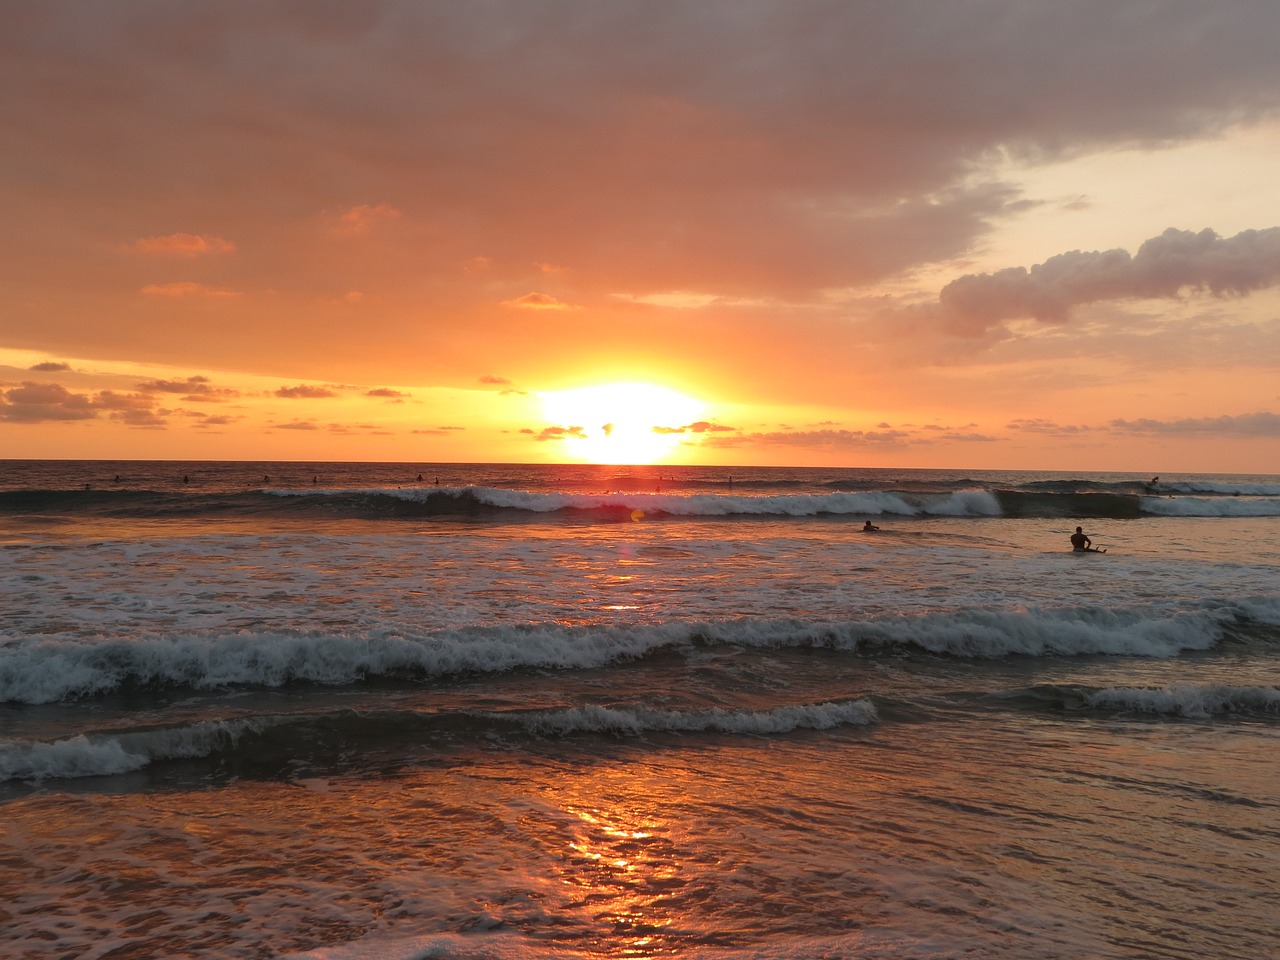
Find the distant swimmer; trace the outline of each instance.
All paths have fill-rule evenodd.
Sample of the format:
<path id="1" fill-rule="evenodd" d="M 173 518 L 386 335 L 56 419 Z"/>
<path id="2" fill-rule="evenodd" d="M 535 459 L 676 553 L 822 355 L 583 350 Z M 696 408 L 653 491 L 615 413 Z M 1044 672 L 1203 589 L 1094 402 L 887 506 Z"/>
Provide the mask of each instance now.
<path id="1" fill-rule="evenodd" d="M 1083 534 L 1081 526 L 1077 526 L 1074 533 L 1070 536 L 1070 541 L 1074 552 L 1093 552 L 1106 553 L 1105 549 L 1093 548 L 1091 539 L 1088 536 Z"/>
<path id="2" fill-rule="evenodd" d="M 878 531 L 881 529 L 879 527 L 872 524 L 870 520 L 864 522 L 863 532 L 871 532 Z"/>

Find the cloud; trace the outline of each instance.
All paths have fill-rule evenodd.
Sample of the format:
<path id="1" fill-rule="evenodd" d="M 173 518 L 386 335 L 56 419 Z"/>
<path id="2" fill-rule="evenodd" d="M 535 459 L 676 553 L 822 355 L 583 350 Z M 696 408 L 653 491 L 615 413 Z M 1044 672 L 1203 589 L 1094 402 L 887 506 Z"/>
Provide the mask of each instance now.
<path id="1" fill-rule="evenodd" d="M 69 363 L 54 361 L 48 361 L 33 365 L 28 369 L 33 372 L 66 372 L 72 369 Z"/>
<path id="2" fill-rule="evenodd" d="M 166 422 L 160 411 L 156 411 L 154 399 L 144 394 L 124 394 L 111 390 L 103 390 L 93 394 L 76 393 L 58 384 L 27 381 L 16 387 L 0 391 L 0 420 L 18 423 L 35 423 L 90 420 L 97 419 L 101 411 L 106 411 L 109 418 L 123 422 L 131 426 L 162 426 Z"/>
<path id="3" fill-rule="evenodd" d="M 506 386 L 509 388 L 498 391 L 498 396 L 528 396 L 528 391 L 515 388 L 511 386 L 512 381 L 504 377 L 491 375 L 484 375 L 479 378 L 481 383 L 488 385 L 502 386 Z"/>
<path id="4" fill-rule="evenodd" d="M 332 398 L 339 395 L 325 387 L 301 384 L 296 386 L 279 388 L 275 392 L 275 396 L 291 399 L 311 399 Z"/>
<path id="5" fill-rule="evenodd" d="M 1007 319 L 1033 318 L 1043 322 L 1064 322 L 1074 307 L 1095 302 L 1140 298 L 1174 298 L 1183 290 L 1204 290 L 1216 296 L 1240 295 L 1280 284 L 1280 226 L 1262 230 L 1248 230 L 1226 239 L 1207 228 L 1197 233 L 1172 228 L 1144 242 L 1134 256 L 1121 249 L 1088 252 L 1074 251 L 1058 255 L 1030 268 L 1015 267 L 988 274 L 969 274 L 951 282 L 940 291 L 939 302 L 944 315 L 952 325 L 969 332 L 985 330 Z"/>
<path id="6" fill-rule="evenodd" d="M 514 299 L 502 301 L 502 306 L 521 309 L 546 310 L 565 310 L 578 309 L 574 306 L 564 302 L 551 295 L 534 291 Z"/>
<path id="7" fill-rule="evenodd" d="M 534 439 L 540 442 L 551 440 L 570 438 L 587 439 L 586 429 L 581 426 L 571 426 L 567 427 L 558 425 L 544 428 L 535 435 Z M 532 433 L 532 431 L 525 429 L 521 433 Z"/>
<path id="8" fill-rule="evenodd" d="M 186 233 L 175 233 L 167 235 L 143 237 L 134 242 L 132 249 L 140 253 L 193 259 L 209 254 L 225 254 L 234 252 L 236 248 L 234 243 L 218 237 Z"/>
<path id="9" fill-rule="evenodd" d="M 183 395 L 183 399 L 194 402 L 219 402 L 240 396 L 239 392 L 229 388 L 214 387 L 208 378 L 203 376 L 192 376 L 182 380 L 152 380 L 137 384 L 137 389 L 149 393 L 174 393 Z"/>
<path id="10" fill-rule="evenodd" d="M 369 397 L 384 398 L 394 401 L 402 401 L 403 399 L 411 397 L 411 394 L 390 388 L 375 388 L 367 391 L 365 395 Z"/>
<path id="11" fill-rule="evenodd" d="M 784 446 L 823 449 L 863 447 L 870 445 L 885 446 L 904 444 L 912 439 L 912 434 L 899 430 L 886 430 L 864 431 L 841 429 L 826 429 L 813 431 L 801 431 L 785 430 L 766 432 L 743 433 L 730 437 L 711 436 L 704 439 L 703 443 L 710 447 L 734 447 L 748 445 Z"/>
<path id="12" fill-rule="evenodd" d="M 919 265 L 963 254 L 1021 199 L 1012 187 L 980 177 L 996 155 L 1045 161 L 1086 152 L 1199 139 L 1278 107 L 1280 30 L 1269 0 L 1128 5 L 1101 0 L 846 4 L 718 1 L 604 5 L 571 0 L 490 5 L 381 0 L 348 17 L 343 4 L 221 5 L 212 14 L 182 7 L 157 20 L 143 4 L 96 9 L 68 21 L 60 3 L 42 4 L 0 20 L 14 50 L 38 50 L 40 55 L 8 58 L 2 79 L 25 94 L 12 113 L 16 169 L 38 170 L 53 155 L 66 185 L 58 215 L 96 230 L 190 201 L 194 183 L 206 199 L 208 232 L 156 234 L 136 241 L 157 252 L 217 251 L 223 233 L 270 227 L 303 211 L 325 210 L 338 231 L 357 236 L 398 218 L 430 240 L 405 258 L 422 274 L 457 277 L 459 264 L 566 268 L 575 301 L 586 302 L 583 288 L 641 296 L 679 290 L 763 300 L 879 281 Z M 275 267 L 304 269 L 289 243 L 278 244 Z M 244 169 L 260 170 L 261 193 L 244 188 Z M 115 197 L 87 203 L 106 181 Z M 327 18 L 343 21 L 340 31 L 317 25 Z"/>
<path id="13" fill-rule="evenodd" d="M 353 207 L 338 217 L 338 223 L 334 233 L 340 236 L 359 237 L 367 235 L 375 224 L 382 221 L 398 219 L 403 215 L 402 211 L 389 204 L 380 203 L 375 205 L 363 204 Z"/>
<path id="14" fill-rule="evenodd" d="M 225 298 L 241 296 L 238 291 L 217 287 L 210 286 L 202 283 L 187 281 L 159 284 L 149 284 L 142 287 L 140 291 L 143 295 L 151 297 L 182 298 L 196 297 L 201 298 Z"/>
<path id="15" fill-rule="evenodd" d="M 1163 436 L 1187 436 L 1233 438 L 1280 438 L 1280 414 L 1269 412 L 1257 412 L 1252 414 L 1197 418 L 1185 418 L 1167 421 L 1143 418 L 1135 420 L 1116 419 L 1110 422 L 1111 427 L 1126 433 Z"/>
<path id="16" fill-rule="evenodd" d="M 655 426 L 651 428 L 653 432 L 661 434 L 681 434 L 692 433 L 697 434 L 723 432 L 736 432 L 737 428 L 713 423 L 708 421 L 699 421 L 679 427 Z"/>
<path id="17" fill-rule="evenodd" d="M 134 411 L 143 410 L 150 411 L 156 403 L 153 398 L 144 394 L 124 394 L 109 390 L 103 390 L 98 393 L 94 402 L 95 406 L 104 409 L 118 411 Z"/>
<path id="18" fill-rule="evenodd" d="M 1040 434 L 1062 437 L 1071 437 L 1087 433 L 1097 429 L 1093 427 L 1078 425 L 1065 425 L 1041 418 L 1015 419 L 1007 424 L 1007 429 L 1018 432 Z"/>
<path id="19" fill-rule="evenodd" d="M 59 384 L 31 382 L 27 381 L 16 387 L 0 392 L 0 419 L 15 422 L 36 423 L 50 421 L 83 420 L 94 419 L 98 414 L 89 396 L 74 393 Z"/>

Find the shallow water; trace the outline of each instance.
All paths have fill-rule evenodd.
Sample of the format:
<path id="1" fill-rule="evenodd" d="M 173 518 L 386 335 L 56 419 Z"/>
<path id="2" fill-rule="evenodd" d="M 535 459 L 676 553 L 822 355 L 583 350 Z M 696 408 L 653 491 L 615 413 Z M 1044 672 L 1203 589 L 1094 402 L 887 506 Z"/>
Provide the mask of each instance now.
<path id="1" fill-rule="evenodd" d="M 1280 516 L 1239 513 L 1280 497 L 1276 478 L 1180 478 L 1177 499 L 1204 499 L 1194 515 L 1062 517 L 1054 495 L 1135 497 L 1121 480 L 1103 477 L 749 473 L 663 477 L 664 492 L 580 496 L 599 475 L 565 479 L 548 468 L 502 468 L 538 483 L 436 499 L 428 515 L 388 516 L 385 498 L 420 506 L 437 491 L 377 485 L 394 467 L 370 464 L 360 499 L 303 489 L 218 500 L 141 498 L 34 498 L 20 489 L 0 507 L 0 949 L 14 957 L 649 957 L 1265 957 L 1280 947 L 1280 835 L 1276 823 L 1280 720 Z M 907 512 L 870 514 L 883 529 L 866 535 L 850 503 L 885 505 L 892 496 Z M 1077 521 L 1110 553 L 1080 556 L 1062 549 Z M 988 515 L 991 503 L 1025 505 L 1028 490 L 1044 516 Z M 281 475 L 285 465 L 217 465 L 228 489 L 247 469 Z M 961 488 L 975 513 L 944 516 Z M 771 508 L 743 515 L 744 488 Z M 344 489 L 359 488 L 360 465 L 344 465 Z"/>

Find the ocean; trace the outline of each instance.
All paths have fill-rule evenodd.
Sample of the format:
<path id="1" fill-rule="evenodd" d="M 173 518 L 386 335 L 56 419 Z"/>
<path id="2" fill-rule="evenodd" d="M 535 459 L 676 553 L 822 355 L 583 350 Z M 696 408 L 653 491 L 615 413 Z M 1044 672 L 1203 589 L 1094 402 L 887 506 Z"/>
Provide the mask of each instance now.
<path id="1" fill-rule="evenodd" d="M 1280 954 L 1280 477 L 900 470 L 407 464 L 7 461 L 0 463 L 0 949 L 5 958 L 379 958 L 1008 958 L 1245 958 Z M 1104 553 L 1073 553 L 1067 538 L 1078 525 Z"/>

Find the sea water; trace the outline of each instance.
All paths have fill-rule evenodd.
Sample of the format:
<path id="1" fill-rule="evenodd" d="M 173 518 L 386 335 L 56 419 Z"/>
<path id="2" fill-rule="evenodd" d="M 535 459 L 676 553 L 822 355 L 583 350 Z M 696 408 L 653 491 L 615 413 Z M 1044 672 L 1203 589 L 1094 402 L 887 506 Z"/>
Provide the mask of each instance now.
<path id="1" fill-rule="evenodd" d="M 1280 945 L 1280 479 L 927 471 L 415 464 L 79 463 L 0 462 L 0 955 L 25 958 L 276 957 L 346 958 L 493 957 L 1270 957 Z M 1067 537 L 1079 524 L 1105 554 L 1071 552 Z"/>

